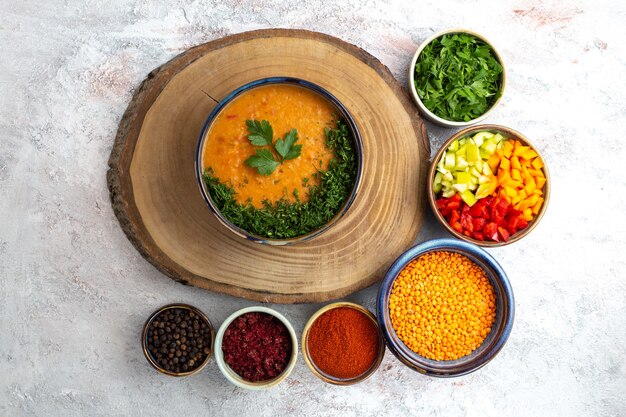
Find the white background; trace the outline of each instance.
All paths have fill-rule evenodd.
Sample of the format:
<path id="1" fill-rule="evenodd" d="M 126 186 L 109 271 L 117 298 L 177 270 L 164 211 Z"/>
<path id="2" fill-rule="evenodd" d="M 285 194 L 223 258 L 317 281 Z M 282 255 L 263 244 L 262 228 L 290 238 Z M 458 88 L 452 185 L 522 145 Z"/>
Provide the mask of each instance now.
<path id="1" fill-rule="evenodd" d="M 626 5 L 619 1 L 383 1 L 211 1 L 25 1 L 0 0 L 0 416 L 272 415 L 567 416 L 626 416 L 626 154 L 624 150 L 626 114 Z M 140 256 L 121 231 L 110 206 L 104 173 L 119 121 L 135 89 L 150 71 L 193 45 L 234 33 L 266 27 L 304 28 L 328 33 L 360 46 L 381 60 L 405 86 L 408 62 L 420 42 L 436 30 L 462 26 L 484 33 L 499 48 L 508 69 L 508 87 L 501 106 L 486 122 L 504 124 L 527 134 L 545 156 L 552 175 L 552 197 L 546 216 L 535 231 L 519 243 L 491 251 L 507 271 L 515 291 L 517 314 L 512 336 L 498 357 L 477 373 L 456 379 L 432 379 L 412 372 L 388 352 L 379 371 L 365 384 L 344 388 L 325 385 L 310 373 L 301 358 L 289 379 L 272 391 L 249 393 L 233 387 L 220 374 L 214 361 L 199 375 L 183 379 L 166 378 L 150 368 L 142 355 L 138 334 L 146 317 L 161 304 L 178 301 L 192 303 L 206 312 L 217 326 L 234 310 L 254 303 L 180 285 L 159 273 Z M 273 306 L 289 317 L 298 332 L 319 305 Z M 447 235 L 429 212 L 418 241 Z M 454 131 L 427 125 L 433 151 Z M 347 298 L 373 309 L 377 286 Z"/>

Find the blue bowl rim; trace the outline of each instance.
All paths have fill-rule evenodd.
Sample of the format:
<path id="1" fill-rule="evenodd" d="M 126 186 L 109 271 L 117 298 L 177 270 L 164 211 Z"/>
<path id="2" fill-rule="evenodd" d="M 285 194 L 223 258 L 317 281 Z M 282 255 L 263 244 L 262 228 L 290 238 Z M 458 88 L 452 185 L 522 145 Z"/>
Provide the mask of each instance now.
<path id="1" fill-rule="evenodd" d="M 234 90 L 221 100 L 211 112 L 207 118 L 200 134 L 195 155 L 195 175 L 203 198 L 210 209 L 221 223 L 237 235 L 257 243 L 272 245 L 287 245 L 307 241 L 323 233 L 344 216 L 354 201 L 361 182 L 363 167 L 363 147 L 361 135 L 355 121 L 345 106 L 332 94 L 322 87 L 304 79 L 284 76 L 274 76 L 255 80 L 241 86 Z M 292 84 L 306 88 L 319 94 L 335 106 L 349 126 L 355 145 L 357 156 L 357 172 L 355 182 L 350 195 L 343 206 L 333 218 L 322 227 L 307 234 L 287 239 L 272 239 L 252 234 L 237 226 L 224 217 L 214 204 L 204 184 L 201 160 L 204 141 L 212 123 L 219 113 L 233 100 L 241 94 L 254 88 L 271 84 Z"/>
<path id="2" fill-rule="evenodd" d="M 512 330 L 515 313 L 515 303 L 512 287 L 505 272 L 493 256 L 478 246 L 470 243 L 453 239 L 444 238 L 429 240 L 411 247 L 396 259 L 387 272 L 380 286 L 377 298 L 377 317 L 389 350 L 404 364 L 423 374 L 440 377 L 452 377 L 466 375 L 479 369 L 493 359 L 500 351 L 508 339 Z M 475 357 L 471 363 L 454 368 L 445 365 L 456 361 L 440 361 L 441 367 L 426 364 L 421 356 L 413 352 L 395 335 L 395 331 L 385 325 L 385 311 L 388 307 L 388 294 L 394 281 L 402 269 L 411 261 L 428 252 L 446 250 L 455 251 L 480 261 L 492 269 L 493 277 L 502 288 L 503 298 L 502 303 L 507 307 L 503 319 L 501 334 L 480 356 Z"/>

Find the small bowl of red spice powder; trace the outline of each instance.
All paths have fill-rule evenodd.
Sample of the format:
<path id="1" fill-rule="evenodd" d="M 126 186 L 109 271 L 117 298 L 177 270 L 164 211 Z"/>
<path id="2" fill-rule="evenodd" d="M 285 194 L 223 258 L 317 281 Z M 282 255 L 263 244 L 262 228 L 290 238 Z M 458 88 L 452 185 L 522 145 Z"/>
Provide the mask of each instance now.
<path id="1" fill-rule="evenodd" d="M 338 302 L 326 306 L 317 311 L 310 319 L 304 329 L 302 339 L 302 348 L 305 361 L 313 373 L 325 382 L 337 385 L 350 385 L 363 381 L 369 377 L 376 371 L 383 359 L 385 347 L 384 340 L 377 321 L 375 315 L 360 305 L 348 302 Z"/>
<path id="2" fill-rule="evenodd" d="M 292 371 L 296 363 L 298 347 L 296 334 L 291 324 L 283 315 L 272 309 L 260 306 L 255 306 L 242 309 L 234 313 L 225 320 L 218 331 L 215 342 L 215 357 L 219 368 L 225 377 L 232 383 L 240 387 L 253 390 L 265 389 L 275 386 L 285 379 Z"/>

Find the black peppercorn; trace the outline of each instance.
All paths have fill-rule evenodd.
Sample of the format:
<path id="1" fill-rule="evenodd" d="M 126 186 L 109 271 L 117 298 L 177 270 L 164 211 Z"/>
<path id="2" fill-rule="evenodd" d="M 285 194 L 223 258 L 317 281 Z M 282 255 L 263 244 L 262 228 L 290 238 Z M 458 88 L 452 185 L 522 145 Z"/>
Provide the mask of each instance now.
<path id="1" fill-rule="evenodd" d="M 165 370 L 176 373 L 193 371 L 204 362 L 211 350 L 211 335 L 209 324 L 203 320 L 201 316 L 187 309 L 181 308 L 170 308 L 158 314 L 149 325 L 146 340 L 146 347 L 150 355 L 159 366 Z M 184 329 L 194 329 L 188 332 Z"/>

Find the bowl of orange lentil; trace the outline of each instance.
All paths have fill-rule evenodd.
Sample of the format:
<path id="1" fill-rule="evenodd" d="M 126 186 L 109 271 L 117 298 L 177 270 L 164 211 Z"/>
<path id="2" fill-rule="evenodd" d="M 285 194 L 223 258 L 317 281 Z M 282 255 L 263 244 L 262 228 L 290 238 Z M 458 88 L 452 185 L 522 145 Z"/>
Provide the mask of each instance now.
<path id="1" fill-rule="evenodd" d="M 450 239 L 434 239 L 415 246 L 404 253 L 392 264 L 382 282 L 377 299 L 377 317 L 389 350 L 404 364 L 423 374 L 440 377 L 451 377 L 464 375 L 475 371 L 485 365 L 495 357 L 505 344 L 512 330 L 515 309 L 513 291 L 505 272 L 495 259 L 483 249 L 471 243 Z"/>

